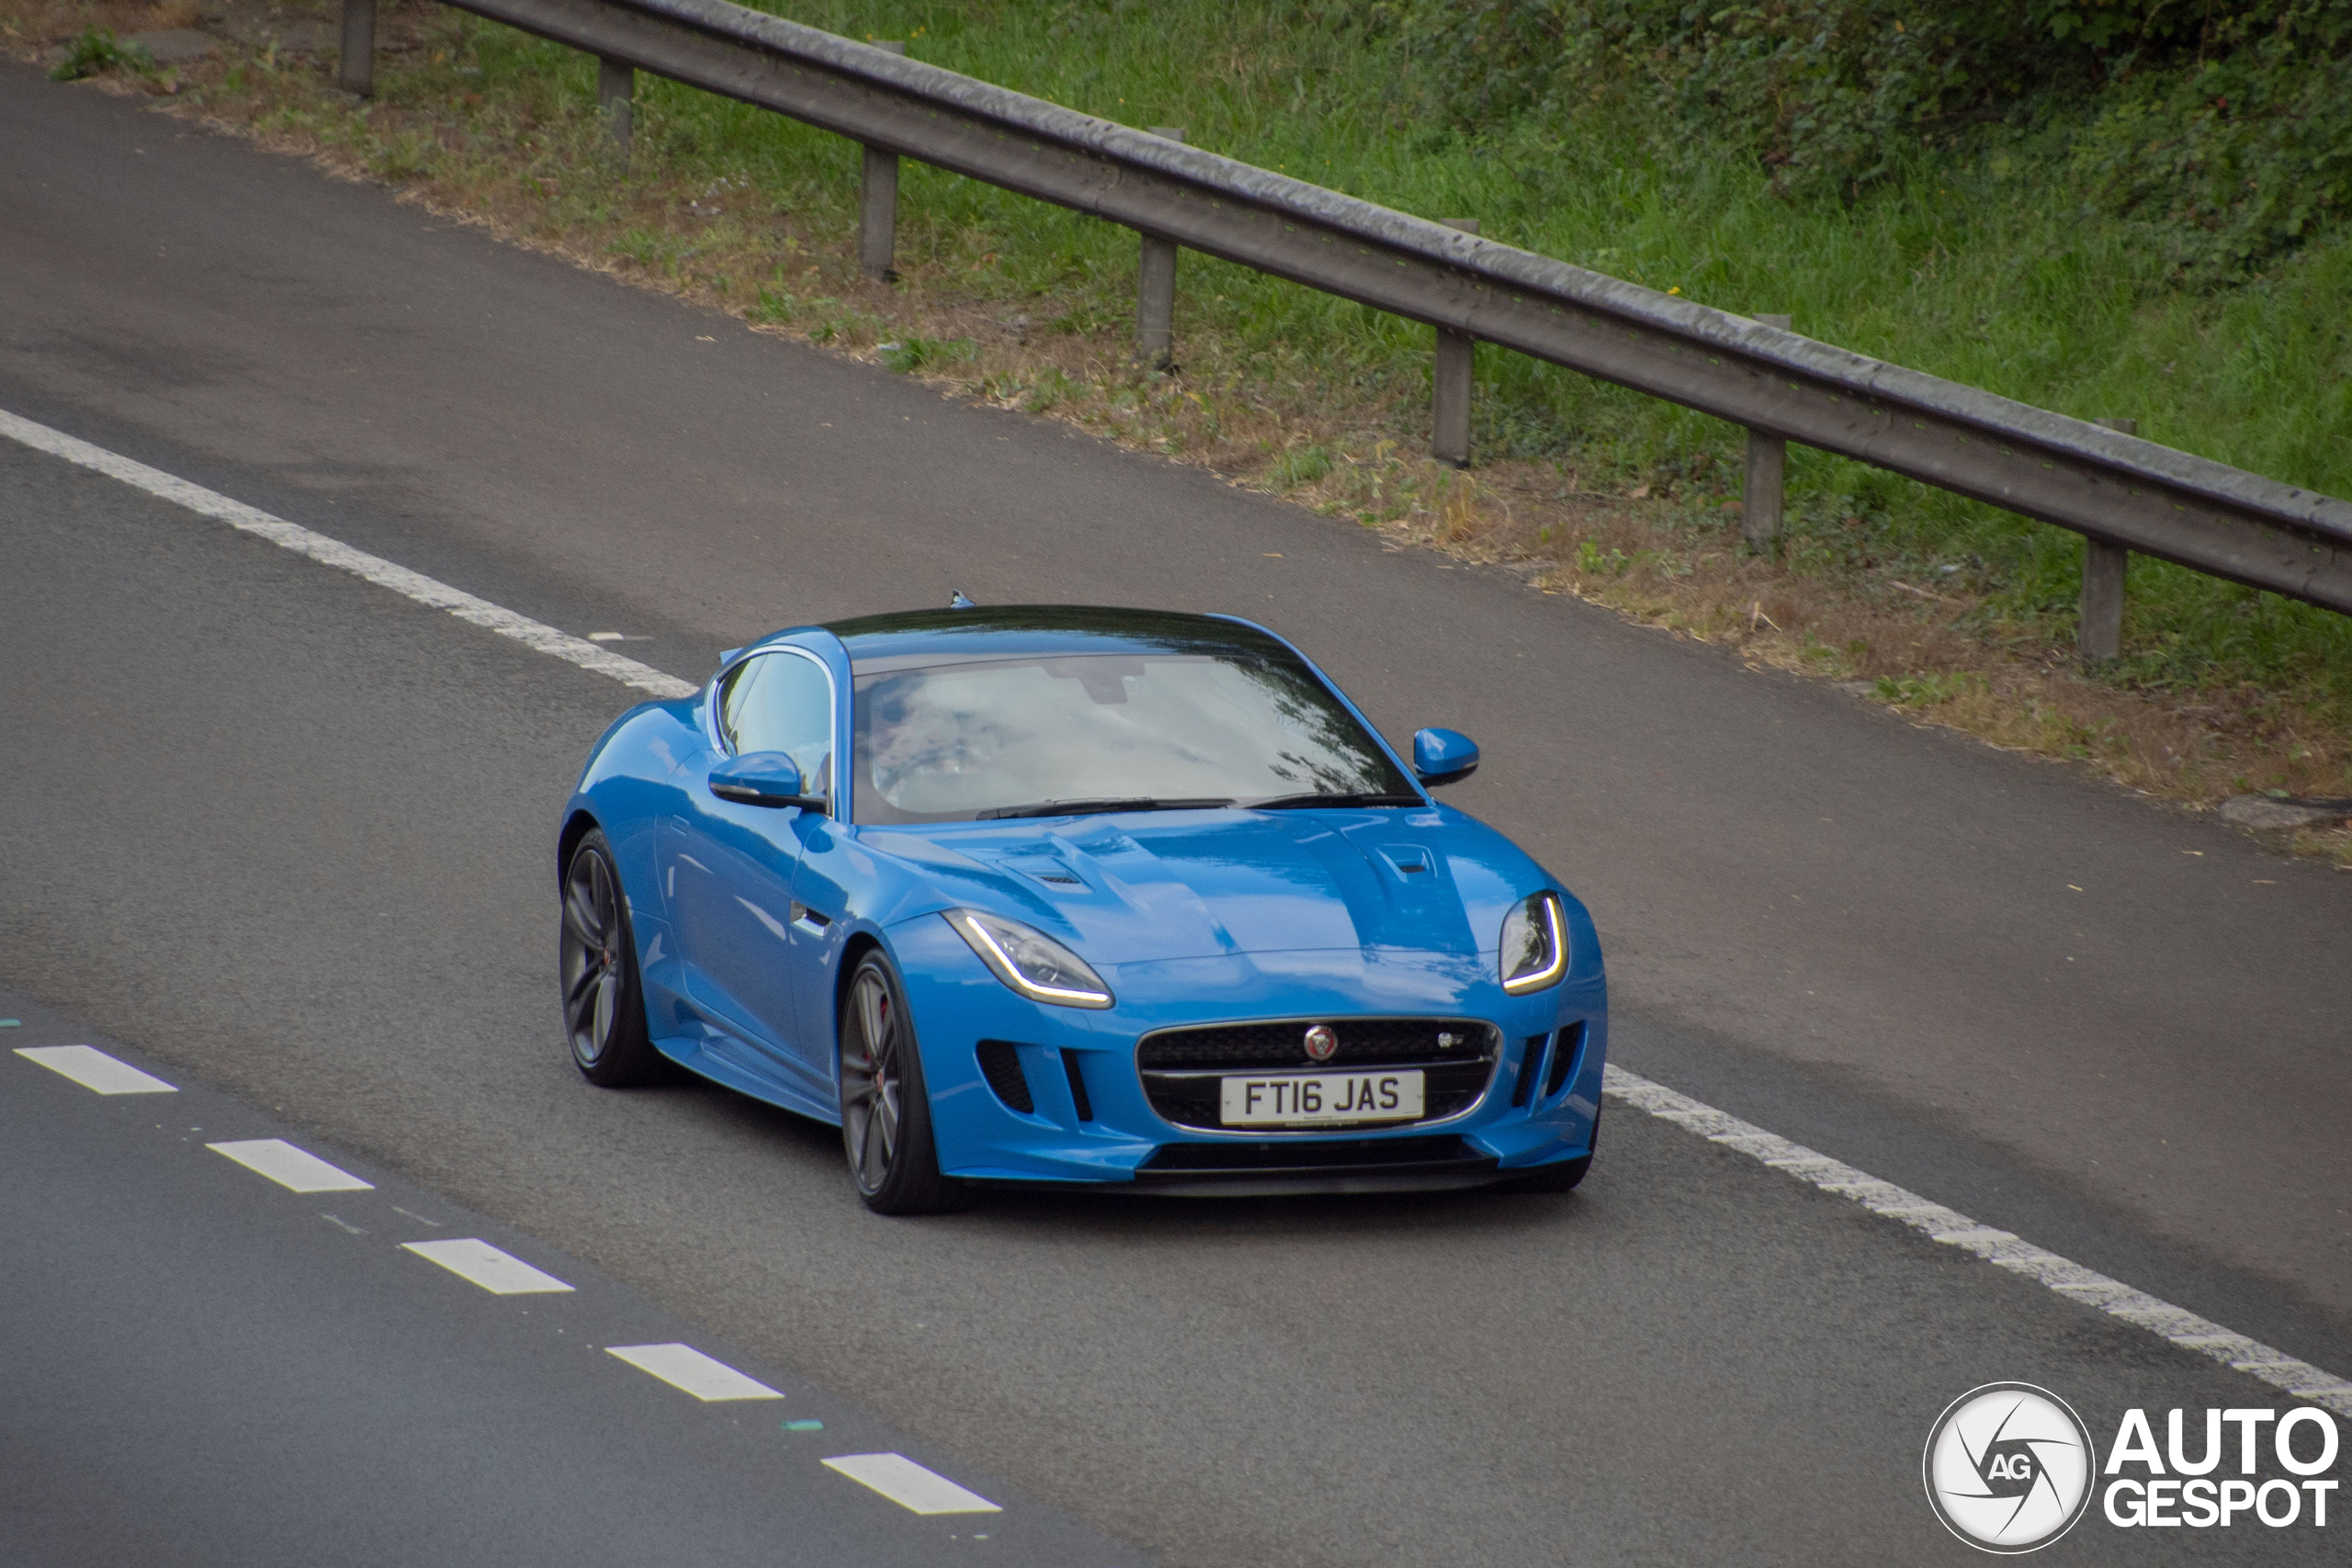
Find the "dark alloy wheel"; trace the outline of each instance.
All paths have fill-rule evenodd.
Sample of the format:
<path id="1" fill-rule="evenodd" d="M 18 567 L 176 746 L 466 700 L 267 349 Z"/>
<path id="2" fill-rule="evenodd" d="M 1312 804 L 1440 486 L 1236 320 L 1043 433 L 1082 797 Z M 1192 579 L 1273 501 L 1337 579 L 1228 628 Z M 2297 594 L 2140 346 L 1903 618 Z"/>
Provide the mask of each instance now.
<path id="1" fill-rule="evenodd" d="M 560 958 L 564 1022 L 574 1063 L 590 1081 L 605 1087 L 623 1087 L 665 1081 L 672 1076 L 668 1062 L 653 1046 L 650 1039 L 632 931 L 609 843 L 599 830 L 590 830 L 575 849 L 563 881 Z"/>
<path id="2" fill-rule="evenodd" d="M 840 1024 L 840 1096 L 844 1149 L 860 1197 L 876 1213 L 896 1215 L 938 1213 L 960 1206 L 968 1196 L 962 1184 L 940 1175 L 920 1055 L 903 991 L 888 962 L 876 952 L 860 961 L 845 991 Z"/>

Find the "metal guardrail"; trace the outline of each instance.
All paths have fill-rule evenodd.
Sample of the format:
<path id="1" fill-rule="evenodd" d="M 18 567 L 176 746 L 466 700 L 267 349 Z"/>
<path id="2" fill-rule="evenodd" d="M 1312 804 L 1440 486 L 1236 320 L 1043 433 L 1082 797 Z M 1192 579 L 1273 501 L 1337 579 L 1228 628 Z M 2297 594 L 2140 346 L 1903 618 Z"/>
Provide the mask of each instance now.
<path id="1" fill-rule="evenodd" d="M 1467 337 L 1499 344 L 1782 438 L 1834 452 L 2125 548 L 2345 613 L 2352 613 L 2352 503 L 1874 359 L 1075 111 L 893 53 L 718 0 L 452 0 L 462 8 L 624 64 L 773 110 L 861 142 L 1136 230 L 1150 241 L 1184 246 Z"/>

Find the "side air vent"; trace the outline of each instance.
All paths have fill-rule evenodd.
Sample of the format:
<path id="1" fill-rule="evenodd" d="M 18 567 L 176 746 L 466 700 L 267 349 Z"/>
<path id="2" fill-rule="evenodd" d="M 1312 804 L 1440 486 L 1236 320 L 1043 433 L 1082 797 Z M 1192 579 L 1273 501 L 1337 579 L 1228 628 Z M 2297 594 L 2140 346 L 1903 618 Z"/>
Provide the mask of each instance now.
<path id="1" fill-rule="evenodd" d="M 977 1048 L 978 1059 L 985 1079 L 998 1098 L 1012 1111 L 1034 1115 L 1035 1102 L 1031 1089 L 1021 1064 L 1017 1046 L 1008 1042 L 989 1040 L 980 1042 Z"/>
<path id="2" fill-rule="evenodd" d="M 1091 1100 L 1080 1067 L 1081 1054 L 1074 1049 L 1064 1048 L 1060 1054 L 1068 1078 L 1077 1116 L 1082 1122 L 1093 1120 Z"/>
<path id="3" fill-rule="evenodd" d="M 1522 1056 L 1510 1102 L 1515 1107 L 1525 1107 L 1532 1100 L 1544 1058 L 1545 1047 L 1551 1037 L 1547 1035 L 1539 1035 L 1524 1039 Z"/>
<path id="4" fill-rule="evenodd" d="M 1544 1092 L 1546 1099 L 1558 1093 L 1567 1081 L 1572 1071 L 1579 1062 L 1587 1024 L 1579 1021 L 1559 1031 L 1555 1039 Z"/>

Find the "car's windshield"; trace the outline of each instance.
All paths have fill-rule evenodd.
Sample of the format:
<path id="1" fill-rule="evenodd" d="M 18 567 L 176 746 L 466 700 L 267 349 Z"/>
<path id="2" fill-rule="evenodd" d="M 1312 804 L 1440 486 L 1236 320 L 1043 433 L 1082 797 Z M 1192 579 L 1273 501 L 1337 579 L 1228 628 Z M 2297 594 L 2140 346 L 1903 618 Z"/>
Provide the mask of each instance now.
<path id="1" fill-rule="evenodd" d="M 861 823 L 930 822 L 1039 812 L 1061 802 L 1080 809 L 1144 808 L 1153 804 L 1219 804 L 1310 795 L 1412 796 L 1410 784 L 1370 735 L 1303 664 L 1276 655 L 1148 653 L 1040 656 L 932 665 L 859 675 L 855 688 L 854 814 Z"/>

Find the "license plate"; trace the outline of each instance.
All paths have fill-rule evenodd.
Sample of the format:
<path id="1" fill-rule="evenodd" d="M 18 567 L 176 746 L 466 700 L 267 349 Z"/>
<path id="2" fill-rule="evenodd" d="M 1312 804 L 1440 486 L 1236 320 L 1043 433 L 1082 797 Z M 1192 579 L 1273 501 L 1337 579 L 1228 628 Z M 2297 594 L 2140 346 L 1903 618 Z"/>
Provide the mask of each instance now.
<path id="1" fill-rule="evenodd" d="M 1227 1077 L 1221 1080 L 1221 1123 L 1227 1126 L 1285 1125 L 1411 1120 L 1422 1117 L 1424 1103 L 1423 1073 L 1419 1069 L 1387 1072 L 1351 1072 L 1255 1077 Z"/>

